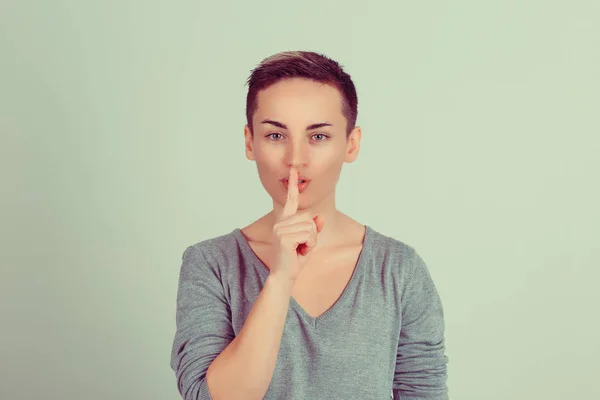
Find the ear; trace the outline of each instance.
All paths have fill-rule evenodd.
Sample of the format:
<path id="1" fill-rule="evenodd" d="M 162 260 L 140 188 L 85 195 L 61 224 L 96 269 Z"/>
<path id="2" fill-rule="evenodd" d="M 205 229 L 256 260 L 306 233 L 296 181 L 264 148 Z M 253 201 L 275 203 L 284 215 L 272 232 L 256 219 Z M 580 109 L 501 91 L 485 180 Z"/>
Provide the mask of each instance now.
<path id="1" fill-rule="evenodd" d="M 359 151 L 360 147 L 360 142 L 362 134 L 361 128 L 359 126 L 355 126 L 349 135 L 347 140 L 346 153 L 344 159 L 345 162 L 351 163 L 357 159 Z"/>
<path id="2" fill-rule="evenodd" d="M 245 146 L 245 150 L 246 156 L 248 160 L 253 161 L 255 160 L 253 149 L 253 138 L 248 125 L 245 125 L 244 130 Z"/>

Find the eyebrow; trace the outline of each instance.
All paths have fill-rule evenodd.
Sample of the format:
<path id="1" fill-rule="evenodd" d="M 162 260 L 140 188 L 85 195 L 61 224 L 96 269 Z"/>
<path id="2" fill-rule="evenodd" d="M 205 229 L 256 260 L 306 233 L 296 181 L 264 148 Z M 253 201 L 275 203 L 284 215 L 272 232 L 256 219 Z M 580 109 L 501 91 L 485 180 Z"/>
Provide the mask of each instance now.
<path id="1" fill-rule="evenodd" d="M 266 119 L 260 122 L 263 124 L 270 124 L 286 130 L 289 128 L 284 124 L 280 122 L 272 120 Z M 312 124 L 306 127 L 306 130 L 311 130 L 316 129 L 327 126 L 333 126 L 333 124 L 326 122 L 320 122 L 322 123 L 318 123 Z"/>

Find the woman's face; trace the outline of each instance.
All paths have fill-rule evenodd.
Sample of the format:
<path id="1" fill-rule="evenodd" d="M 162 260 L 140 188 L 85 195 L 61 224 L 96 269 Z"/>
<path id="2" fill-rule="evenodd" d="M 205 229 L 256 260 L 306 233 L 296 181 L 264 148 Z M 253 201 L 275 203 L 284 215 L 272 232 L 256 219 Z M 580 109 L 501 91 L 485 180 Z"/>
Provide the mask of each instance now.
<path id="1" fill-rule="evenodd" d="M 246 155 L 249 160 L 255 160 L 261 182 L 273 200 L 274 204 L 284 205 L 287 198 L 287 190 L 281 180 L 288 177 L 291 166 L 295 164 L 300 176 L 304 176 L 311 180 L 306 189 L 299 197 L 299 209 L 304 209 L 327 200 L 334 201 L 335 188 L 344 162 L 353 162 L 357 155 L 361 133 L 357 126 L 346 141 L 346 120 L 341 111 L 341 95 L 334 87 L 303 78 L 294 78 L 280 81 L 260 92 L 257 97 L 258 108 L 252 119 L 254 134 L 253 139 L 247 126 L 245 127 Z M 327 124 L 323 126 L 309 127 L 316 124 Z"/>

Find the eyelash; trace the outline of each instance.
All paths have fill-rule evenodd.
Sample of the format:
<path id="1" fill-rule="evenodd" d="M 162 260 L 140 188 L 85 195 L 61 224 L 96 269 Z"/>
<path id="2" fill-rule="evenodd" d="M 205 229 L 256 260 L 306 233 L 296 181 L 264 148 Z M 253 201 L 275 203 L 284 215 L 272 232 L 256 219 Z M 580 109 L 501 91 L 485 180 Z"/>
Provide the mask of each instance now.
<path id="1" fill-rule="evenodd" d="M 328 140 L 330 137 L 330 136 L 326 134 L 322 133 L 317 133 L 312 136 L 319 135 L 326 137 Z M 265 136 L 267 138 L 271 136 L 276 134 L 281 135 L 281 133 L 272 133 Z M 321 140 L 317 140 L 317 142 L 321 142 L 327 140 L 325 139 Z M 279 141 L 277 140 L 270 140 L 273 141 Z"/>

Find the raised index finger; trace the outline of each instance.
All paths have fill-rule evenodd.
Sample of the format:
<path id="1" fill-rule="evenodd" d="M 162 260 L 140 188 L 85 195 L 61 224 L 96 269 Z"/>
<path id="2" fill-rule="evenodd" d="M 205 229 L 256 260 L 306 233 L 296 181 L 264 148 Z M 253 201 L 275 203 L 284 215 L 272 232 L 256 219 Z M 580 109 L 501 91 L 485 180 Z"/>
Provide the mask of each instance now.
<path id="1" fill-rule="evenodd" d="M 282 216 L 282 220 L 296 214 L 298 207 L 298 198 L 299 194 L 298 185 L 298 172 L 293 165 L 290 170 L 290 174 L 288 180 L 288 193 Z"/>

